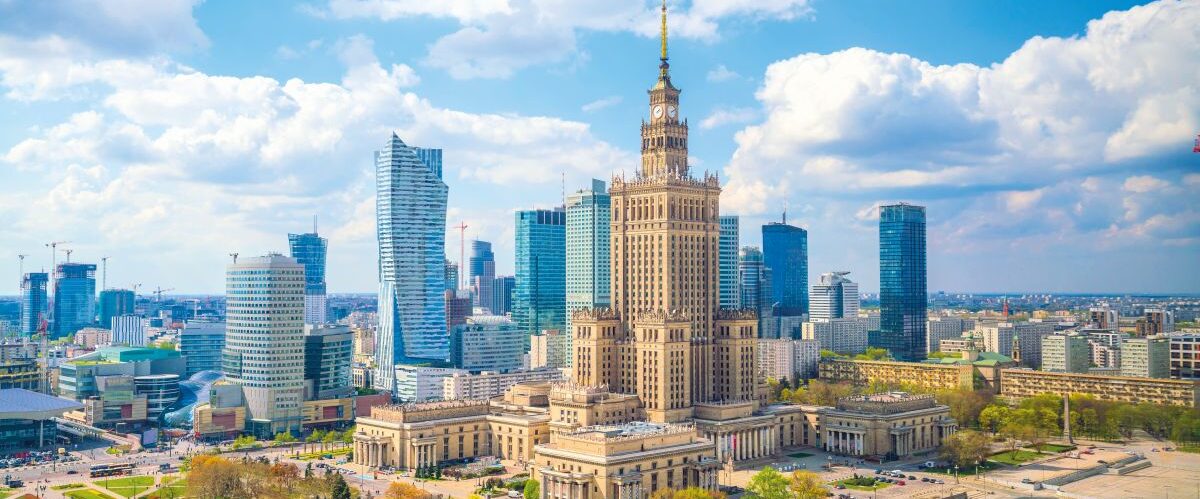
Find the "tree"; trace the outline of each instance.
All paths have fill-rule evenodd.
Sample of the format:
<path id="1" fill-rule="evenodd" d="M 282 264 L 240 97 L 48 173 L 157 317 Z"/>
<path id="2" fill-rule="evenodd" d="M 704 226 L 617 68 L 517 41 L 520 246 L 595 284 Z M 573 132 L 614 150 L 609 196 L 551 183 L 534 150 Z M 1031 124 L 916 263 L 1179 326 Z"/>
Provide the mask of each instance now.
<path id="1" fill-rule="evenodd" d="M 935 395 L 939 402 L 950 407 L 950 416 L 963 425 L 968 425 L 980 419 L 981 413 L 994 397 L 990 392 L 961 389 L 954 390 L 939 390 Z"/>
<path id="2" fill-rule="evenodd" d="M 200 454 L 191 459 L 187 485 L 187 497 L 217 497 L 229 499 L 238 499 L 249 498 L 250 494 L 241 479 L 241 472 L 239 465 L 219 456 Z"/>
<path id="3" fill-rule="evenodd" d="M 353 443 L 353 436 L 356 431 L 356 426 L 351 426 L 345 430 L 342 434 L 341 439 L 342 443 L 348 445 Z"/>
<path id="4" fill-rule="evenodd" d="M 535 480 L 531 479 L 526 481 L 524 486 L 523 493 L 525 499 L 539 499 L 540 495 L 540 484 Z"/>
<path id="5" fill-rule="evenodd" d="M 284 431 L 276 434 L 273 440 L 276 445 L 286 445 L 291 443 L 296 442 L 297 439 L 290 432 Z"/>
<path id="6" fill-rule="evenodd" d="M 748 499 L 791 499 L 791 495 L 789 491 L 789 481 L 780 473 L 772 467 L 764 467 L 763 469 L 752 476 L 746 488 Z"/>
<path id="7" fill-rule="evenodd" d="M 813 472 L 805 470 L 794 471 L 791 477 L 789 489 L 797 499 L 818 499 L 826 496 L 827 491 L 819 475 Z"/>
<path id="8" fill-rule="evenodd" d="M 331 499 L 351 499 L 351 492 L 346 482 L 340 473 L 333 473 L 331 476 Z"/>
<path id="9" fill-rule="evenodd" d="M 868 347 L 865 352 L 855 356 L 854 359 L 859 360 L 872 360 L 876 361 L 890 358 L 890 354 L 886 348 Z"/>
<path id="10" fill-rule="evenodd" d="M 990 439 L 985 435 L 979 432 L 970 430 L 961 430 L 943 440 L 941 454 L 944 459 L 954 464 L 964 468 L 975 465 L 983 461 L 990 454 Z"/>
<path id="11" fill-rule="evenodd" d="M 322 439 L 322 450 L 326 449 L 325 448 L 325 444 L 332 444 L 341 441 L 341 436 L 337 432 L 331 431 L 325 434 Z"/>
<path id="12" fill-rule="evenodd" d="M 979 415 L 979 420 L 981 428 L 989 431 L 994 435 L 1006 424 L 1011 414 L 1011 410 L 1008 406 L 993 404 L 987 406 L 982 409 Z"/>
<path id="13" fill-rule="evenodd" d="M 722 493 L 708 490 L 696 487 L 688 487 L 690 488 L 679 490 L 665 489 L 660 489 L 651 494 L 650 499 L 724 499 L 726 496 Z"/>
<path id="14" fill-rule="evenodd" d="M 307 444 L 319 442 L 322 437 L 320 430 L 315 430 L 305 438 L 306 445 L 305 446 L 305 451 L 308 452 L 308 446 Z"/>

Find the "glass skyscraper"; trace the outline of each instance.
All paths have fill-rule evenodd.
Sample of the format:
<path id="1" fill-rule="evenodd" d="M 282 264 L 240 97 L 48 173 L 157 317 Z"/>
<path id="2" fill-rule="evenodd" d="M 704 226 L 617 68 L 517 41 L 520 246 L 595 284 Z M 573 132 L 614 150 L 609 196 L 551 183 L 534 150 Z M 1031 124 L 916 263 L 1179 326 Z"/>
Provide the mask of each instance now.
<path id="1" fill-rule="evenodd" d="M 44 272 L 26 273 L 22 278 L 21 299 L 20 331 L 22 335 L 27 336 L 36 333 L 42 319 L 49 319 L 46 315 L 48 311 L 48 286 L 49 274 Z"/>
<path id="2" fill-rule="evenodd" d="M 492 303 L 492 285 L 495 278 L 495 261 L 491 242 L 474 239 L 471 243 L 471 255 L 468 262 L 471 292 L 475 307 L 479 307 L 495 313 Z"/>
<path id="3" fill-rule="evenodd" d="M 520 211 L 515 214 L 516 228 L 515 246 L 516 252 L 516 272 L 512 308 L 512 320 L 525 331 L 531 333 L 549 329 L 564 330 L 566 306 L 565 299 L 565 242 L 566 214 L 563 207 L 552 210 L 534 210 Z"/>
<path id="4" fill-rule="evenodd" d="M 772 302 L 778 306 L 777 314 L 781 316 L 799 316 L 809 313 L 808 283 L 807 230 L 784 223 L 769 223 L 762 226 L 763 252 L 764 265 L 771 271 L 772 288 L 771 292 Z"/>
<path id="5" fill-rule="evenodd" d="M 515 286 L 515 276 L 500 276 L 493 279 L 492 290 L 492 313 L 495 315 L 504 315 L 508 314 L 512 311 L 513 297 L 513 293 Z"/>
<path id="6" fill-rule="evenodd" d="M 377 188 L 377 234 L 379 249 L 380 288 L 378 314 L 379 323 L 375 345 L 377 368 L 374 379 L 375 387 L 395 392 L 395 364 L 448 359 L 449 347 L 445 313 L 445 250 L 447 187 L 441 177 L 441 151 L 409 147 L 393 133 L 382 150 L 375 152 Z"/>
<path id="7" fill-rule="evenodd" d="M 577 309 L 610 307 L 610 248 L 611 198 L 608 194 L 605 182 L 593 179 L 590 188 L 570 194 L 566 201 L 566 327 L 570 328 L 570 316 Z M 569 352 L 571 342 L 568 338 L 567 348 Z"/>
<path id="8" fill-rule="evenodd" d="M 719 219 L 720 228 L 719 239 L 719 306 L 723 309 L 736 309 L 740 307 L 740 285 L 738 276 L 739 242 L 740 235 L 739 226 L 739 218 L 735 215 L 721 215 Z"/>
<path id="9" fill-rule="evenodd" d="M 134 313 L 135 309 L 135 295 L 132 290 L 118 289 L 107 289 L 100 291 L 98 305 L 99 327 L 108 329 L 112 329 L 112 318 L 123 315 L 130 315 Z"/>
<path id="10" fill-rule="evenodd" d="M 889 350 L 895 359 L 905 361 L 918 361 L 926 357 L 927 284 L 926 279 L 926 218 L 924 206 L 902 204 L 880 206 L 880 292 L 881 322 L 877 345 Z"/>
<path id="11" fill-rule="evenodd" d="M 53 322 L 52 338 L 59 338 L 72 334 L 80 329 L 93 325 L 96 317 L 96 264 L 62 263 L 57 266 L 54 285 Z"/>
<path id="12" fill-rule="evenodd" d="M 292 258 L 305 267 L 305 324 L 324 324 L 328 322 L 328 318 L 326 294 L 327 289 L 325 275 L 326 271 L 327 239 L 319 237 L 314 226 L 314 232 L 302 234 L 289 234 L 288 238 Z"/>

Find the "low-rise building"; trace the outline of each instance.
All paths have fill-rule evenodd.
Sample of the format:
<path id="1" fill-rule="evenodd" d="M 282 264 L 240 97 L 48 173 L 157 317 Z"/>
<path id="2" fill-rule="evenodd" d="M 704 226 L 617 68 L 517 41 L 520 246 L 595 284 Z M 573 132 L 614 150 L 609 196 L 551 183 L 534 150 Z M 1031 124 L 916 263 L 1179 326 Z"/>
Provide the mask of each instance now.
<path id="1" fill-rule="evenodd" d="M 453 326 L 450 333 L 450 363 L 457 368 L 475 372 L 490 371 L 497 371 L 501 372 L 520 369 L 522 365 L 522 357 L 528 350 L 529 335 L 517 324 L 503 316 L 473 316 L 465 319 L 465 323 Z"/>
<path id="2" fill-rule="evenodd" d="M 940 350 L 942 340 L 953 340 L 960 339 L 965 332 L 970 331 L 974 328 L 975 321 L 969 318 L 942 316 L 932 316 L 927 318 L 926 329 L 927 333 L 926 343 L 927 353 L 931 353 Z"/>
<path id="3" fill-rule="evenodd" d="M 444 379 L 455 374 L 470 374 L 466 370 L 433 365 L 412 365 L 402 364 L 395 367 L 395 375 L 397 391 L 395 398 L 407 402 L 419 402 L 440 400 L 444 393 Z"/>
<path id="4" fill-rule="evenodd" d="M 1146 403 L 1192 407 L 1197 407 L 1198 386 L 1196 381 L 1116 376 L 1104 376 L 1075 373 L 1055 373 L 1022 369 L 1002 369 L 1000 395 L 1013 398 L 1026 398 L 1045 393 L 1073 393 L 1094 395 L 1097 399 L 1134 403 Z"/>
<path id="5" fill-rule="evenodd" d="M 241 434 L 246 431 L 246 403 L 241 385 L 224 381 L 218 381 L 211 386 L 209 396 L 209 402 L 198 404 L 193 408 L 193 435 L 197 440 L 207 441 L 226 440 Z"/>
<path id="6" fill-rule="evenodd" d="M 23 360 L 15 359 L 0 361 L 0 389 L 19 388 L 34 391 L 42 391 L 42 370 L 35 359 Z"/>
<path id="7" fill-rule="evenodd" d="M 840 399 L 834 408 L 819 409 L 824 437 L 823 449 L 828 452 L 853 456 L 871 456 L 889 459 L 906 458 L 915 454 L 933 451 L 940 447 L 943 440 L 957 431 L 957 423 L 950 415 L 949 407 L 937 404 L 933 395 L 915 395 L 902 392 L 892 392 L 859 396 Z"/>
<path id="8" fill-rule="evenodd" d="M 551 435 L 550 441 L 536 446 L 536 460 L 532 476 L 541 483 L 543 498 L 566 499 L 616 499 L 634 497 L 647 497 L 661 490 L 695 487 L 716 491 L 719 467 L 712 442 L 699 436 L 695 427 L 688 425 L 641 422 L 631 422 L 621 425 L 591 426 Z"/>
<path id="9" fill-rule="evenodd" d="M 79 410 L 83 407 L 76 402 L 20 388 L 0 389 L 0 452 L 8 453 L 16 451 L 27 451 L 57 444 L 57 425 L 52 418 L 62 417 L 66 412 Z"/>
<path id="10" fill-rule="evenodd" d="M 539 368 L 541 369 L 520 370 L 509 372 L 455 373 L 442 379 L 443 387 L 443 399 L 448 400 L 471 399 L 489 399 L 501 395 L 512 386 L 523 383 L 532 383 L 562 381 L 563 377 L 563 370 L 554 368 Z"/>
<path id="11" fill-rule="evenodd" d="M 845 359 L 825 359 L 819 363 L 820 379 L 827 381 L 846 381 L 859 385 L 866 385 L 873 382 L 890 383 L 901 382 L 932 390 L 943 389 L 974 389 L 973 373 L 974 368 L 970 365 L 911 362 L 855 360 Z"/>
<path id="12" fill-rule="evenodd" d="M 74 343 L 84 348 L 93 349 L 98 347 L 111 345 L 112 341 L 112 330 L 93 327 L 86 327 L 76 332 L 74 338 Z"/>
<path id="13" fill-rule="evenodd" d="M 1176 379 L 1200 380 L 1200 333 L 1175 333 L 1169 335 L 1170 377 Z"/>

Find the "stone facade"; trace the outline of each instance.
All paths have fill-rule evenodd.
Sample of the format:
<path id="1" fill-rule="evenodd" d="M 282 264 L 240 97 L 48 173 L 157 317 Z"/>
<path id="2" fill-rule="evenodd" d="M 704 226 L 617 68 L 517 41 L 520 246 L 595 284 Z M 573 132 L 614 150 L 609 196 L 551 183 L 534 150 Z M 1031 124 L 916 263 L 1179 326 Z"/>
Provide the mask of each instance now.
<path id="1" fill-rule="evenodd" d="M 973 366 L 954 364 L 935 364 L 904 362 L 831 359 L 822 361 L 819 365 L 820 379 L 830 381 L 848 381 L 862 386 L 874 382 L 901 382 L 913 384 L 924 389 L 974 389 Z"/>
<path id="2" fill-rule="evenodd" d="M 957 431 L 957 424 L 949 415 L 949 407 L 937 404 L 932 395 L 912 395 L 901 392 L 886 393 L 846 398 L 839 400 L 836 407 L 819 409 L 823 434 L 824 450 L 845 455 L 902 458 L 937 449 L 944 439 Z"/>

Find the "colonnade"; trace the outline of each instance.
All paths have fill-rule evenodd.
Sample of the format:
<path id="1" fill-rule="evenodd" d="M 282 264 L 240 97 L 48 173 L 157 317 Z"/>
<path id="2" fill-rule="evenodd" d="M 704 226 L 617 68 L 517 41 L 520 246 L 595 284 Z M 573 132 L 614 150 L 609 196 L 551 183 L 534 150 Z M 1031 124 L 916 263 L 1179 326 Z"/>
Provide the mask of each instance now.
<path id="1" fill-rule="evenodd" d="M 771 426 L 733 430 L 724 433 L 708 434 L 706 437 L 716 442 L 716 455 L 718 462 L 723 462 L 729 459 L 736 461 L 752 460 L 774 456 L 781 450 L 778 441 L 778 428 Z"/>
<path id="2" fill-rule="evenodd" d="M 850 431 L 827 429 L 824 441 L 824 448 L 827 452 L 831 452 L 850 455 L 863 455 L 865 450 L 865 433 L 861 431 Z"/>

